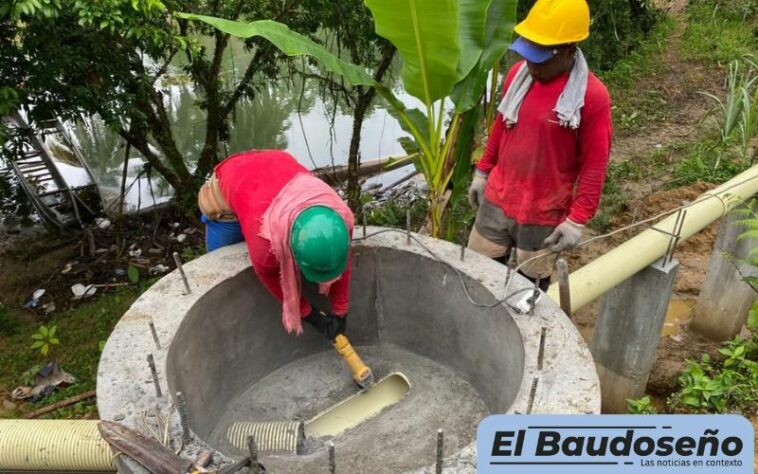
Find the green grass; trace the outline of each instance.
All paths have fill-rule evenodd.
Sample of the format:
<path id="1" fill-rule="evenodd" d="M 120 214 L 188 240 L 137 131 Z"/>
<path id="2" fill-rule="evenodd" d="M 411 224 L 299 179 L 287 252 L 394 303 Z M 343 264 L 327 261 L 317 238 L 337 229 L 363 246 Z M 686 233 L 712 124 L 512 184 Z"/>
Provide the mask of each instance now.
<path id="1" fill-rule="evenodd" d="M 119 319 L 141 293 L 145 291 L 155 279 L 111 293 L 102 294 L 94 300 L 61 313 L 54 314 L 45 324 L 58 326 L 57 333 L 61 343 L 45 358 L 38 351 L 30 348 L 32 342 L 31 335 L 36 332 L 41 323 L 24 311 L 0 307 L 0 389 L 10 391 L 23 383 L 23 373 L 52 359 L 57 360 L 62 368 L 76 377 L 77 382 L 66 388 L 57 391 L 40 402 L 26 405 L 23 410 L 30 411 L 95 388 L 101 342 L 105 341 Z M 96 412 L 95 403 L 91 400 L 51 413 L 51 417 L 64 418 L 88 416 Z M 12 413 L 4 413 L 3 416 L 17 416 L 21 413 L 17 410 Z"/>
<path id="2" fill-rule="evenodd" d="M 416 231 L 424 225 L 428 211 L 428 202 L 423 197 L 419 196 L 409 199 L 389 199 L 379 204 L 374 204 L 372 196 L 366 194 L 362 196 L 367 215 L 367 225 L 403 228 L 403 230 L 406 226 L 406 219 L 407 211 L 411 211 L 411 226 Z"/>
<path id="3" fill-rule="evenodd" d="M 674 179 L 670 182 L 670 186 L 685 186 L 697 182 L 703 182 L 717 184 L 725 182 L 750 167 L 751 163 L 745 160 L 732 148 L 710 144 L 708 141 L 686 145 L 685 149 L 687 153 L 685 158 L 677 162 L 673 172 Z"/>
<path id="4" fill-rule="evenodd" d="M 725 64 L 734 59 L 738 59 L 747 54 L 754 54 L 758 47 L 758 37 L 753 29 L 758 28 L 758 7 L 755 0 L 692 0 L 687 10 L 688 24 L 682 40 L 682 51 L 685 58 L 716 63 Z"/>
<path id="5" fill-rule="evenodd" d="M 600 232 L 607 232 L 613 228 L 613 218 L 625 209 L 628 198 L 628 194 L 622 185 L 631 183 L 644 182 L 659 178 L 667 172 L 671 165 L 673 158 L 671 149 L 660 148 L 647 155 L 638 155 L 624 161 L 612 161 L 609 165 L 600 205 L 597 214 L 589 223 L 590 227 Z"/>
<path id="6" fill-rule="evenodd" d="M 638 86 L 641 79 L 653 76 L 664 70 L 665 66 L 662 59 L 668 37 L 674 29 L 676 24 L 674 19 L 661 14 L 659 19 L 649 35 L 632 52 L 629 56 L 617 62 L 612 69 L 597 74 L 606 85 L 612 97 L 614 122 L 615 129 L 620 132 L 627 133 L 642 131 L 649 124 L 666 120 L 667 103 L 664 96 L 657 90 L 640 90 Z"/>

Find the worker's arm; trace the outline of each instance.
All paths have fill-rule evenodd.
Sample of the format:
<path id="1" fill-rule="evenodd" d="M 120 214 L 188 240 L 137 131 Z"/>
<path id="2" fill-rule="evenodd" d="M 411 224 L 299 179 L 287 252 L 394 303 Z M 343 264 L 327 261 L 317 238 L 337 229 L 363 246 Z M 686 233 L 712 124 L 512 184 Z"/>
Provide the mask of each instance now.
<path id="1" fill-rule="evenodd" d="M 579 130 L 579 145 L 578 150 L 581 163 L 576 188 L 575 195 L 568 218 L 574 223 L 583 225 L 595 215 L 599 204 L 606 175 L 610 153 L 612 138 L 611 104 L 609 97 L 603 86 L 601 93 L 594 94 L 592 107 L 582 112 L 581 123 Z"/>
<path id="2" fill-rule="evenodd" d="M 329 295 L 332 312 L 339 317 L 343 317 L 347 315 L 349 307 L 350 275 L 351 277 L 351 251 L 348 255 L 348 263 L 346 269 L 337 281 L 330 287 Z"/>

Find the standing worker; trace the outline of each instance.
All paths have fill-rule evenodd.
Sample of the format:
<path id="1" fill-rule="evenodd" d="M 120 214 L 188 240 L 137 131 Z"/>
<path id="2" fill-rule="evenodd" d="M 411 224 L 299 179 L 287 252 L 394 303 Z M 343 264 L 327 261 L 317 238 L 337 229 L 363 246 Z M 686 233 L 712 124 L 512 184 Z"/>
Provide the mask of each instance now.
<path id="1" fill-rule="evenodd" d="M 246 240 L 254 271 L 263 285 L 283 306 L 282 322 L 288 332 L 301 333 L 303 319 L 332 341 L 345 331 L 349 297 L 350 271 L 350 243 L 354 222 L 353 214 L 334 190 L 303 167 L 289 154 L 283 151 L 270 150 L 244 152 L 230 156 L 219 164 L 200 191 L 198 201 L 206 228 L 207 251 Z M 312 306 L 301 294 L 301 274 L 306 280 L 319 284 L 319 292 L 329 296 L 331 312 L 326 313 Z"/>
<path id="2" fill-rule="evenodd" d="M 594 215 L 598 207 L 609 158 L 612 138 L 611 103 L 606 87 L 589 69 L 577 43 L 589 37 L 590 13 L 586 0 L 537 0 L 525 19 L 513 29 L 520 37 L 509 47 L 524 59 L 511 69 L 506 78 L 496 120 L 469 190 L 469 201 L 478 212 L 467 247 L 495 259 L 505 259 L 515 247 L 519 264 L 547 251 L 558 252 L 574 248 L 580 241 L 583 227 Z M 543 292 L 549 286 L 555 254 L 532 260 L 519 271 L 533 282 L 539 282 Z"/>

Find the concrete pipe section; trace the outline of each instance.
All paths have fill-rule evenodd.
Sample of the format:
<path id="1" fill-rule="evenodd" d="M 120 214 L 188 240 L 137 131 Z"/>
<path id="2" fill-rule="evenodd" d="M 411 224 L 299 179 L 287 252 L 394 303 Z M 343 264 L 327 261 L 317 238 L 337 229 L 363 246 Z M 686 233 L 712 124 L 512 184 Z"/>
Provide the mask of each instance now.
<path id="1" fill-rule="evenodd" d="M 520 315 L 496 302 L 504 297 L 506 274 L 504 266 L 468 250 L 462 260 L 459 246 L 414 234 L 410 245 L 403 231 L 369 227 L 365 239 L 360 228 L 355 231 L 348 336 L 363 360 L 372 368 L 377 380 L 396 372 L 402 374 L 410 387 L 393 389 L 398 401 L 336 436 L 305 436 L 293 451 L 261 455 L 261 462 L 272 473 L 327 473 L 327 440 L 334 444 L 338 472 L 425 472 L 434 464 L 437 429 L 444 430 L 444 467 L 451 472 L 475 472 L 475 433 L 480 420 L 492 413 L 533 413 L 594 414 L 600 411 L 600 388 L 591 355 L 573 324 L 548 297 L 541 297 L 532 315 Z M 179 411 L 186 411 L 189 429 L 180 453 L 189 459 L 202 449 L 212 448 L 217 465 L 243 456 L 233 441 L 235 431 L 244 423 L 267 422 L 288 426 L 310 420 L 356 393 L 356 387 L 346 366 L 324 338 L 307 326 L 300 337 L 287 335 L 281 323 L 281 307 L 254 278 L 244 243 L 214 251 L 183 266 L 192 290 L 187 292 L 178 271 L 168 275 L 141 296 L 121 319 L 105 346 L 98 372 L 98 407 L 102 419 L 115 420 L 146 433 L 162 434 L 163 422 L 168 420 L 168 435 L 178 449 L 182 434 Z M 162 396 L 158 397 L 146 357 L 153 355 Z M 516 275 L 508 292 L 527 288 L 527 281 Z M 122 461 L 120 471 L 129 472 L 135 467 Z M 155 323 L 157 342 L 151 333 L 150 322 Z M 186 403 L 176 403 L 178 391 Z"/>

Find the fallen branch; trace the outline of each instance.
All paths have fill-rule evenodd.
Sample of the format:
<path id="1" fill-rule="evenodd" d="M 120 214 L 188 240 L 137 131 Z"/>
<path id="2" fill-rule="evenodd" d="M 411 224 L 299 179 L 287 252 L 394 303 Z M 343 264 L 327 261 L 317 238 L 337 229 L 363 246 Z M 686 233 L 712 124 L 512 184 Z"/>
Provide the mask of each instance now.
<path id="1" fill-rule="evenodd" d="M 32 419 L 56 410 L 96 396 L 96 390 L 92 390 L 87 392 L 80 394 L 39 409 L 22 415 L 24 419 Z"/>

